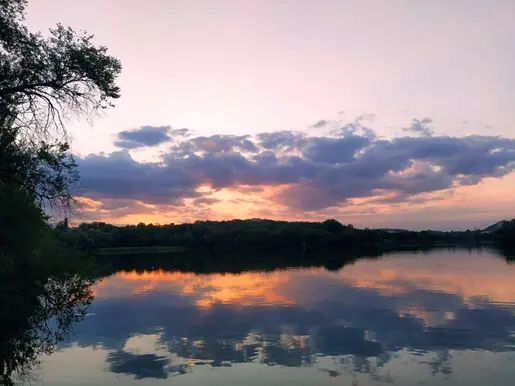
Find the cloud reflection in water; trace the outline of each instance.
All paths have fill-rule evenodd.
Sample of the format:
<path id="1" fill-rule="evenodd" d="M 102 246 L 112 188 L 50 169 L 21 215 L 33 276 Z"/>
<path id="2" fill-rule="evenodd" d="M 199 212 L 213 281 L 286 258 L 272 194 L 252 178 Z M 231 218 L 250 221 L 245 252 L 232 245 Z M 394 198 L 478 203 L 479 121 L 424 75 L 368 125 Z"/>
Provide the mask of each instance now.
<path id="1" fill-rule="evenodd" d="M 107 362 L 111 372 L 133 375 L 136 379 L 150 378 L 161 379 L 169 376 L 195 373 L 200 367 L 224 367 L 247 363 L 294 368 L 315 368 L 318 373 L 336 377 L 346 374 L 365 374 L 376 381 L 393 381 L 400 373 L 395 362 L 409 361 L 426 368 L 429 374 L 447 377 L 455 375 L 454 366 L 458 366 L 463 355 L 487 355 L 513 353 L 515 324 L 515 289 L 511 284 L 515 267 L 509 266 L 486 251 L 480 254 L 470 254 L 466 251 L 437 251 L 427 255 L 399 254 L 372 261 L 361 261 L 338 272 L 313 269 L 202 275 L 158 270 L 141 272 L 131 271 L 118 273 L 105 279 L 96 289 L 96 299 L 91 310 L 97 314 L 79 325 L 74 344 L 84 347 L 93 346 L 108 352 Z"/>

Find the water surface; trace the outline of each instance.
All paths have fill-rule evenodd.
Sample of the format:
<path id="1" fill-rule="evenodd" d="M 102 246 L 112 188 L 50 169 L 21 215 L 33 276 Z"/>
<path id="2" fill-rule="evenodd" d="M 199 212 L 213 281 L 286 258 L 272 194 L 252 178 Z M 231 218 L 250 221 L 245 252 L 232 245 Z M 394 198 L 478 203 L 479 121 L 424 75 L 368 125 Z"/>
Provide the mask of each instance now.
<path id="1" fill-rule="evenodd" d="M 37 385 L 156 385 L 172 383 L 176 385 L 324 385 L 410 385 L 515 385 L 515 267 L 489 250 L 438 250 L 425 253 L 394 253 L 379 259 L 361 260 L 336 272 L 319 268 L 205 275 L 167 271 L 155 267 L 146 271 L 121 271 L 101 280 L 94 287 L 95 299 L 86 318 L 77 325 L 71 337 L 53 355 L 42 358 Z"/>

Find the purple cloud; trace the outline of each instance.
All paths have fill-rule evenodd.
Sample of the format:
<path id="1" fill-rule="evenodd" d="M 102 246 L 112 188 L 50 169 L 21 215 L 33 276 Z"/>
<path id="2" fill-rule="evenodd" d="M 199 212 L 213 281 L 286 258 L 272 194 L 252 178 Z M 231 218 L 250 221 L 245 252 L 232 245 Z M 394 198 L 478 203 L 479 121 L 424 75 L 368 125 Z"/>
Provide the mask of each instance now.
<path id="1" fill-rule="evenodd" d="M 94 198 L 131 199 L 155 204 L 180 205 L 185 198 L 196 198 L 198 204 L 209 203 L 197 189 L 205 184 L 217 189 L 243 185 L 247 188 L 283 184 L 290 185 L 274 198 L 284 206 L 298 210 L 312 211 L 346 204 L 349 199 L 375 196 L 389 192 L 408 201 L 419 194 L 440 191 L 460 185 L 477 184 L 487 177 L 502 177 L 515 169 L 515 140 L 501 137 L 481 136 L 454 137 L 442 136 L 401 137 L 390 140 L 380 140 L 368 129 L 360 134 L 356 131 L 344 131 L 336 136 L 312 137 L 290 131 L 259 134 L 253 137 L 220 135 L 183 138 L 169 149 L 158 163 L 144 163 L 135 161 L 126 150 L 106 155 L 91 155 L 78 159 L 82 180 L 84 194 Z M 415 124 L 427 124 L 430 120 L 424 119 Z"/>
<path id="2" fill-rule="evenodd" d="M 137 129 L 120 131 L 117 136 L 117 140 L 113 143 L 117 146 L 124 149 L 134 149 L 144 147 L 153 147 L 170 141 L 171 137 L 169 136 L 170 126 L 160 126 L 156 127 L 152 126 L 143 126 Z M 180 129 L 179 131 L 175 130 L 173 134 L 184 136 L 188 129 Z"/>

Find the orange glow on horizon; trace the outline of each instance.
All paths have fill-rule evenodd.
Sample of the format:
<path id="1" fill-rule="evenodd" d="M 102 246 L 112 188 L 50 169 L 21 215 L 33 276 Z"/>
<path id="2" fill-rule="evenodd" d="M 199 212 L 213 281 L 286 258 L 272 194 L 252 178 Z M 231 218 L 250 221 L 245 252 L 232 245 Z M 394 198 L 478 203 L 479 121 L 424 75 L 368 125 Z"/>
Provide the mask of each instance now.
<path id="1" fill-rule="evenodd" d="M 206 198 L 219 200 L 211 204 L 196 206 L 193 199 L 185 199 L 184 204 L 178 207 L 155 206 L 141 201 L 132 201 L 137 210 L 133 213 L 117 215 L 116 210 L 106 210 L 102 208 L 103 200 L 96 200 L 86 197 L 76 197 L 79 204 L 79 217 L 76 221 L 103 221 L 118 225 L 144 223 L 166 224 L 171 223 L 189 223 L 199 220 L 229 220 L 237 218 L 268 218 L 278 220 L 295 220 L 320 221 L 329 218 L 341 219 L 343 223 L 350 223 L 360 227 L 388 226 L 391 222 L 396 224 L 403 219 L 413 219 L 415 215 L 423 220 L 430 219 L 444 223 L 446 218 L 461 219 L 471 227 L 485 215 L 496 221 L 502 218 L 515 217 L 513 210 L 512 193 L 515 189 L 515 172 L 501 179 L 487 178 L 481 184 L 481 189 L 477 186 L 460 186 L 446 190 L 419 194 L 416 201 L 392 203 L 379 201 L 384 197 L 394 198 L 397 192 L 378 192 L 376 196 L 350 199 L 345 205 L 309 212 L 287 208 L 276 202 L 276 196 L 290 185 L 259 186 L 256 192 L 246 185 L 214 190 L 206 186 L 196 189 L 207 194 Z"/>

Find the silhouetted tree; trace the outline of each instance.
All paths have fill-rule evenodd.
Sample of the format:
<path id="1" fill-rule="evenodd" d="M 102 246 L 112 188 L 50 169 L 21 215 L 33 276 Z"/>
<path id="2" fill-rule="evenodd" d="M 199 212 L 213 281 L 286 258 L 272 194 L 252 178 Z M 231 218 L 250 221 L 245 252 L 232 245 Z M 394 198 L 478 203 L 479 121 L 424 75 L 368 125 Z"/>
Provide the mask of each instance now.
<path id="1" fill-rule="evenodd" d="M 65 123 L 71 114 L 89 118 L 111 105 L 113 100 L 119 97 L 120 91 L 115 82 L 121 70 L 120 62 L 107 54 L 107 48 L 93 45 L 92 36 L 59 25 L 46 37 L 39 33 L 30 32 L 24 24 L 25 0 L 0 0 L 0 313 L 0 374 L 3 382 L 9 384 L 13 373 L 25 373 L 39 354 L 50 351 L 74 321 L 84 315 L 85 309 L 91 300 L 90 281 L 78 273 L 80 266 L 87 260 L 72 250 L 63 247 L 55 235 L 67 234 L 67 219 L 54 230 L 49 227 L 44 209 L 49 205 L 69 211 L 73 203 L 72 194 L 78 175 L 75 162 L 69 152 L 69 144 Z M 53 318 L 55 328 L 49 328 L 48 319 Z"/>
<path id="2" fill-rule="evenodd" d="M 107 54 L 107 48 L 93 45 L 92 36 L 59 25 L 51 30 L 48 39 L 37 33 L 30 32 L 24 24 L 25 0 L 0 0 L 0 182 L 16 184 L 33 195 L 38 204 L 55 204 L 68 210 L 72 201 L 71 191 L 78 178 L 75 162 L 68 152 L 69 146 L 65 124 L 66 118 L 72 114 L 89 117 L 112 104 L 112 100 L 120 97 L 120 90 L 115 82 L 121 70 L 120 62 Z"/>
<path id="3" fill-rule="evenodd" d="M 0 379 L 0 384 L 12 384 L 12 374 L 28 375 L 39 354 L 51 352 L 58 340 L 65 336 L 71 325 L 82 317 L 92 298 L 92 294 L 89 288 L 93 280 L 93 273 L 89 271 L 89 260 L 76 252 L 63 247 L 54 236 L 53 232 L 46 222 L 41 209 L 34 205 L 31 195 L 12 186 L 3 188 L 3 194 L 0 204 Z M 51 318 L 54 323 L 48 323 Z"/>
<path id="4" fill-rule="evenodd" d="M 343 231 L 344 227 L 341 223 L 334 219 L 328 219 L 323 222 L 324 229 L 329 232 L 332 233 L 338 233 Z"/>

